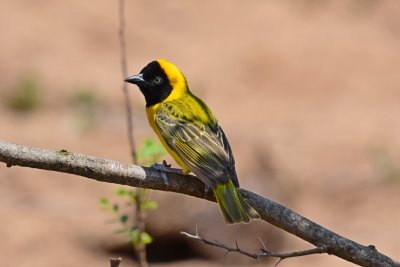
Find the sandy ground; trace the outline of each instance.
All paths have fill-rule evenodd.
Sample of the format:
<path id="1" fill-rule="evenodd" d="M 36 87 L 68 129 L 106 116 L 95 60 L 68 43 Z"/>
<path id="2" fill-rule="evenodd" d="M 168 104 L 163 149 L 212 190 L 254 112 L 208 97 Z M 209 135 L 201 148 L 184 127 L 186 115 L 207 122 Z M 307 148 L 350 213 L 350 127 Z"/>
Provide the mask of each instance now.
<path id="1" fill-rule="evenodd" d="M 383 253 L 399 259 L 400 187 L 400 74 L 400 3 L 396 1 L 255 1 L 251 3 L 224 1 L 127 1 L 127 26 L 129 73 L 135 74 L 152 59 L 163 57 L 175 63 L 185 72 L 193 91 L 208 103 L 218 118 L 232 145 L 242 186 L 288 206 L 303 215 L 338 233 L 363 244 L 373 244 Z M 0 140 L 53 149 L 65 149 L 129 163 L 121 83 L 117 34 L 117 1 L 3 1 L 0 10 Z M 111 196 L 114 185 L 100 183 L 68 175 L 0 165 L 0 266 L 108 266 L 109 255 L 123 255 L 123 266 L 135 266 L 134 262 L 121 249 L 125 241 L 113 233 L 117 226 L 105 223 L 112 217 L 98 208 L 99 197 Z M 205 236 L 232 244 L 237 238 L 244 248 L 251 250 L 259 247 L 257 237 L 261 236 L 272 249 L 282 251 L 305 249 L 310 245 L 260 221 L 246 226 L 224 226 L 214 204 L 184 196 L 153 191 L 151 196 L 159 202 L 160 208 L 148 216 L 148 226 L 156 241 L 150 253 L 151 266 L 251 266 L 265 263 L 225 253 L 185 239 L 178 234 L 180 230 L 194 231 L 196 224 Z M 23 78 L 30 75 L 36 76 L 40 85 L 40 105 L 36 110 L 26 113 L 16 112 L 7 107 L 8 99 Z M 95 95 L 99 102 L 89 128 L 82 129 L 82 111 L 70 101 L 83 88 Z M 140 140 L 153 135 L 145 120 L 143 98 L 133 86 L 131 95 L 135 106 L 135 137 Z M 351 266 L 351 264 L 332 256 L 322 255 L 286 260 L 280 266 Z"/>

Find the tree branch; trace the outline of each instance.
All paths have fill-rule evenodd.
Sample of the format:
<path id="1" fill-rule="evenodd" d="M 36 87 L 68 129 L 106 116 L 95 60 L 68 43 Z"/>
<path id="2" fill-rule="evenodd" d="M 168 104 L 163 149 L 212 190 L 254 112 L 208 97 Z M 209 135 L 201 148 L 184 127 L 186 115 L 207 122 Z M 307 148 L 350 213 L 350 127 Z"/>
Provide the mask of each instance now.
<path id="1" fill-rule="evenodd" d="M 124 164 L 114 161 L 74 153 L 64 150 L 54 151 L 13 144 L 0 140 L 0 162 L 4 162 L 8 166 L 20 166 L 74 174 L 99 181 L 158 190 L 175 192 L 209 200 L 215 201 L 212 192 L 205 193 L 205 185 L 194 176 L 175 173 L 168 173 L 169 182 L 166 184 L 159 170 L 133 165 Z M 303 217 L 291 210 L 283 206 L 247 190 L 239 189 L 246 201 L 258 211 L 262 219 L 318 247 L 325 247 L 328 253 L 362 266 L 396 266 L 400 267 L 399 263 L 377 251 L 373 245 L 365 246 L 343 237 Z"/>

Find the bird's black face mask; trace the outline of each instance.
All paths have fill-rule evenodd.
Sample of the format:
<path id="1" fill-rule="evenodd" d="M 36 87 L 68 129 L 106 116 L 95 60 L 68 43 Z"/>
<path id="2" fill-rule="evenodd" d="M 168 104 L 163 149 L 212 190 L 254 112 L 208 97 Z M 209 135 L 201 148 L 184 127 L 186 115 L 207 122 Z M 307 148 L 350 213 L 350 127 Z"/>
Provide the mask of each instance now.
<path id="1" fill-rule="evenodd" d="M 136 84 L 144 95 L 146 102 L 146 106 L 148 107 L 161 102 L 169 96 L 173 89 L 170 83 L 166 74 L 157 61 L 153 61 L 143 68 L 139 74 L 128 77 L 125 81 L 129 83 Z"/>

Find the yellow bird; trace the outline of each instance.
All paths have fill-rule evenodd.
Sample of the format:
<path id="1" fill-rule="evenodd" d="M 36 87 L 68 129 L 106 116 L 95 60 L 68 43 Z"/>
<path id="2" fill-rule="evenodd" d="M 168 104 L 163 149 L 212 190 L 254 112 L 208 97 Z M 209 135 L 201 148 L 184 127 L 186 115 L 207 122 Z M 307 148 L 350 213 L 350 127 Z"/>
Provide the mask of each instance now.
<path id="1" fill-rule="evenodd" d="M 250 222 L 251 220 L 260 218 L 259 214 L 245 201 L 237 190 L 239 186 L 233 154 L 225 134 L 207 105 L 190 91 L 185 77 L 177 67 L 164 59 L 156 59 L 143 68 L 139 74 L 129 77 L 125 81 L 137 85 L 145 97 L 146 103 L 146 111 L 149 123 L 166 149 L 181 167 L 184 173 L 193 172 L 198 178 L 212 189 L 226 223 Z"/>

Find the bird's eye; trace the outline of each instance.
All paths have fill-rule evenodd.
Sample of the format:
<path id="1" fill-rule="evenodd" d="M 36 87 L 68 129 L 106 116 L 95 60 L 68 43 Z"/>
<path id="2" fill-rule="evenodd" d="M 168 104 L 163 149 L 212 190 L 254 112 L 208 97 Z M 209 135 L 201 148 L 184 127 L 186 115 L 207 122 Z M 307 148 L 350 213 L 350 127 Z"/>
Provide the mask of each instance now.
<path id="1" fill-rule="evenodd" d="M 154 78 L 154 83 L 156 84 L 160 84 L 162 82 L 162 78 L 158 76 Z"/>

